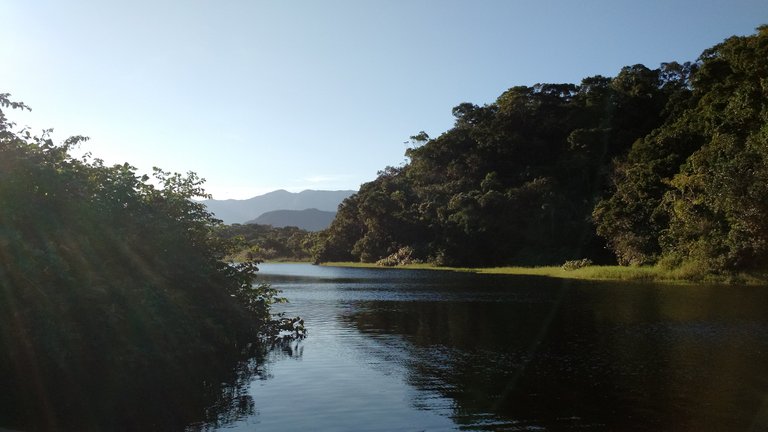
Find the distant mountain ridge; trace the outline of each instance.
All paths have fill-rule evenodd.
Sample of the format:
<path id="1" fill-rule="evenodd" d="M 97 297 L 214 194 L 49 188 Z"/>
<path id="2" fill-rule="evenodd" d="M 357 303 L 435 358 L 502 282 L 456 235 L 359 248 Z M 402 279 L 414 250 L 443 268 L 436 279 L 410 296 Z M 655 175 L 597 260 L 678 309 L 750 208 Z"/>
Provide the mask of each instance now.
<path id="1" fill-rule="evenodd" d="M 313 208 L 302 210 L 277 210 L 264 213 L 257 218 L 246 222 L 246 224 L 251 224 L 270 225 L 274 227 L 281 227 L 294 226 L 309 231 L 320 231 L 329 227 L 337 212 L 324 211 Z"/>
<path id="2" fill-rule="evenodd" d="M 208 200 L 202 201 L 210 212 L 226 224 L 241 223 L 253 220 L 265 213 L 277 210 L 297 210 L 316 209 L 322 211 L 335 212 L 342 201 L 356 192 L 352 190 L 339 190 L 335 191 L 317 190 L 306 190 L 296 193 L 286 191 L 281 189 L 248 199 L 242 200 Z"/>

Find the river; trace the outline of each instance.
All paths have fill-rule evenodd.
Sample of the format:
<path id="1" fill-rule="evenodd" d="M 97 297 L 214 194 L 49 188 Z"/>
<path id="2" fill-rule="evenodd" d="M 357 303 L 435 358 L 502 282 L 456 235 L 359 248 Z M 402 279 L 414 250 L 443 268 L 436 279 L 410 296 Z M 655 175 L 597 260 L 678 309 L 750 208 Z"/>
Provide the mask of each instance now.
<path id="1" fill-rule="evenodd" d="M 708 431 L 765 430 L 768 425 L 768 287 L 654 285 L 619 282 L 579 282 L 542 278 L 412 270 L 321 267 L 301 264 L 262 264 L 260 279 L 282 290 L 290 302 L 279 310 L 305 318 L 309 338 L 270 352 L 256 377 L 241 387 L 243 401 L 234 414 L 223 414 L 218 421 L 192 424 L 187 430 L 376 431 L 487 430 L 525 431 L 624 430 Z"/>

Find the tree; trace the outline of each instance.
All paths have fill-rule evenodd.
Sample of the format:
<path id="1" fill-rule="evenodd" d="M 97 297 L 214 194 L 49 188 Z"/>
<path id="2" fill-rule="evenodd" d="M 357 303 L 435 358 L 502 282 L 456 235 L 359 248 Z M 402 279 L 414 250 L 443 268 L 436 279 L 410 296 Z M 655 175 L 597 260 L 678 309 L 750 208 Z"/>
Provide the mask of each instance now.
<path id="1" fill-rule="evenodd" d="M 85 138 L 75 136 L 56 146 L 46 132 L 38 138 L 25 130 L 18 131 L 0 109 L 0 347 L 0 386 L 14 399 L 0 404 L 23 417 L 20 422 L 35 429 L 113 429 L 122 417 L 117 412 L 150 411 L 175 419 L 190 413 L 163 413 L 155 398 L 178 397 L 162 390 L 155 395 L 155 388 L 196 388 L 203 385 L 204 371 L 238 356 L 245 347 L 268 343 L 282 331 L 303 332 L 301 320 L 271 316 L 270 304 L 282 300 L 271 286 L 255 284 L 256 263 L 231 264 L 221 261 L 232 249 L 232 243 L 212 235 L 218 223 L 194 197 L 205 196 L 201 179 L 191 172 L 185 176 L 156 170 L 157 188 L 128 164 L 105 166 L 102 161 L 70 156 L 70 149 Z M 8 94 L 0 94 L 0 108 L 27 108 L 24 104 L 11 101 Z"/>
<path id="2" fill-rule="evenodd" d="M 711 271 L 748 270 L 764 269 L 768 262 L 768 212 L 765 204 L 768 199 L 766 176 L 768 172 L 767 146 L 768 142 L 768 108 L 765 78 L 768 71 L 768 26 L 759 27 L 756 35 L 745 37 L 733 37 L 702 53 L 699 69 L 693 82 L 694 90 L 698 97 L 696 105 L 689 109 L 688 115 L 697 119 L 696 131 L 702 138 L 702 145 L 690 156 L 670 182 L 671 189 L 664 196 L 665 209 L 669 215 L 669 227 L 663 238 L 665 254 L 676 262 L 694 262 Z"/>

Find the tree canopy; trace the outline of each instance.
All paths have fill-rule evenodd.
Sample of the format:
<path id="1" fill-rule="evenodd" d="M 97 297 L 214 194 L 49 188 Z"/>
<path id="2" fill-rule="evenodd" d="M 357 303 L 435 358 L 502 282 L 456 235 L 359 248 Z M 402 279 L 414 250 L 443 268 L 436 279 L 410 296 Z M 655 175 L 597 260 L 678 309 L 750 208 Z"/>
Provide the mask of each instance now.
<path id="1" fill-rule="evenodd" d="M 356 260 L 374 263 L 408 246 L 417 258 L 439 264 L 488 266 L 508 264 L 541 265 L 588 257 L 597 262 L 629 264 L 664 263 L 677 266 L 693 263 L 704 271 L 716 272 L 765 268 L 768 244 L 766 135 L 768 126 L 766 78 L 768 74 L 768 27 L 760 27 L 755 35 L 731 38 L 707 50 L 693 63 L 665 62 L 654 70 L 641 65 L 626 66 L 614 77 L 592 76 L 576 84 L 545 84 L 512 87 L 487 106 L 463 103 L 454 108 L 455 126 L 434 139 L 422 132 L 411 138 L 416 146 L 405 151 L 409 161 L 402 166 L 385 168 L 374 181 L 362 185 L 358 193 L 343 202 L 331 227 L 324 233 L 315 257 L 318 261 Z"/>
<path id="2" fill-rule="evenodd" d="M 768 27 L 762 26 L 754 36 L 730 38 L 702 53 L 691 81 L 691 95 L 678 103 L 675 114 L 664 125 L 635 144 L 626 159 L 617 165 L 614 175 L 614 193 L 599 203 L 595 210 L 599 232 L 608 238 L 610 246 L 623 263 L 665 261 L 672 265 L 694 264 L 707 271 L 750 270 L 765 269 L 768 262 L 766 213 L 768 160 L 766 159 L 768 122 L 768 89 L 766 78 L 768 71 Z"/>

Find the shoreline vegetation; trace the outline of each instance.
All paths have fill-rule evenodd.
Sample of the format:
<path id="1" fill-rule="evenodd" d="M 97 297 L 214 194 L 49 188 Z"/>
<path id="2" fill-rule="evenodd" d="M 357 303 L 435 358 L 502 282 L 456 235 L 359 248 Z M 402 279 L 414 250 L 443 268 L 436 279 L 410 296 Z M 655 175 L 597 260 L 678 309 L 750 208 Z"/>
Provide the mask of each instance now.
<path id="1" fill-rule="evenodd" d="M 433 139 L 425 131 L 412 136 L 404 165 L 384 168 L 375 180 L 361 185 L 359 192 L 343 201 L 331 226 L 308 242 L 316 262 L 367 262 L 391 265 L 417 261 L 452 267 L 491 268 L 512 263 L 533 268 L 513 272 L 573 278 L 669 281 L 764 281 L 768 266 L 768 110 L 765 75 L 768 65 L 768 25 L 759 27 L 754 35 L 730 38 L 704 51 L 695 62 L 664 62 L 655 70 L 640 64 L 623 67 L 614 77 L 590 76 L 575 84 L 553 83 L 511 87 L 490 104 L 461 103 L 453 108 L 454 126 Z M 620 265 L 624 267 L 589 267 L 564 273 L 558 268 L 534 267 L 571 260 Z M 483 270 L 509 273 L 514 270 Z"/>
<path id="2" fill-rule="evenodd" d="M 758 274 L 746 273 L 722 275 L 702 274 L 695 268 L 665 268 L 661 265 L 647 266 L 594 265 L 572 270 L 566 270 L 559 266 L 538 266 L 532 267 L 514 266 L 492 267 L 454 267 L 438 266 L 424 263 L 393 266 L 383 266 L 373 263 L 351 262 L 326 262 L 319 265 L 332 267 L 427 270 L 463 272 L 485 274 L 532 276 L 579 280 L 646 282 L 689 285 L 704 283 L 744 285 L 768 285 L 768 274 Z"/>
<path id="3" fill-rule="evenodd" d="M 30 110 L 24 103 L 12 101 L 8 93 L 0 93 L 0 348 L 0 426 L 21 430 L 180 430 L 198 421 L 217 421 L 240 400 L 227 395 L 239 394 L 271 348 L 303 336 L 303 320 L 272 313 L 271 305 L 287 301 L 267 284 L 258 283 L 255 262 L 228 263 L 222 259 L 236 250 L 240 243 L 214 235 L 221 223 L 195 198 L 208 197 L 202 186 L 203 180 L 191 171 L 185 175 L 155 169 L 152 180 L 127 163 L 110 166 L 89 155 L 74 157 L 71 151 L 87 138 L 75 135 L 56 145 L 46 130 L 38 137 L 7 119 L 6 110 Z"/>

